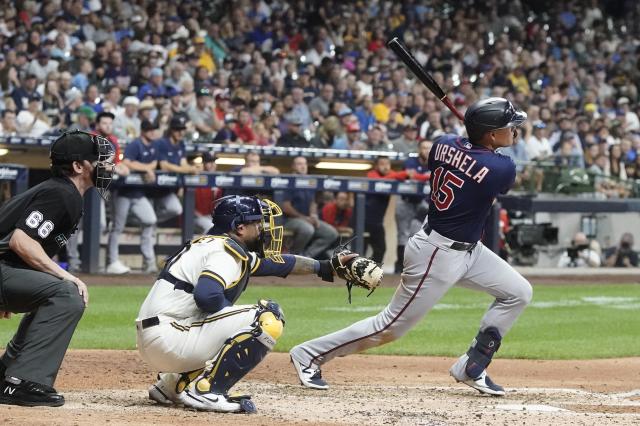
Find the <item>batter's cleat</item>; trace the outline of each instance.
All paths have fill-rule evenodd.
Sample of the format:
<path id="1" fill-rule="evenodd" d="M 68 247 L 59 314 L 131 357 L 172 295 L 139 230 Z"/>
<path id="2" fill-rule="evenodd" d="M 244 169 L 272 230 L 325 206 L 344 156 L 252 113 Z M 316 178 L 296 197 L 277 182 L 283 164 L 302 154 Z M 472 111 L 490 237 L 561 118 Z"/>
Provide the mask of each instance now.
<path id="1" fill-rule="evenodd" d="M 58 407 L 64 405 L 65 401 L 64 397 L 60 394 L 52 387 L 42 384 L 19 379 L 12 377 L 8 377 L 0 383 L 0 404 L 27 406 L 31 407 L 38 406 Z"/>
<path id="2" fill-rule="evenodd" d="M 474 379 L 469 377 L 466 373 L 466 365 L 469 358 L 467 354 L 463 354 L 449 370 L 451 376 L 458 382 L 463 383 L 477 390 L 481 393 L 496 396 L 501 396 L 505 395 L 505 391 L 503 387 L 494 383 L 486 373 L 486 370 L 482 372 L 480 376 Z"/>
<path id="3" fill-rule="evenodd" d="M 305 367 L 291 356 L 291 361 L 298 375 L 300 381 L 302 385 L 309 388 L 321 390 L 325 390 L 329 388 L 328 383 L 322 379 L 322 376 L 320 368 L 314 368 Z"/>
<path id="4" fill-rule="evenodd" d="M 158 376 L 158 381 L 148 389 L 149 399 L 158 403 L 159 404 L 169 406 L 180 402 L 178 395 L 176 392 L 176 384 L 180 378 L 180 374 L 174 373 L 160 373 Z"/>
<path id="5" fill-rule="evenodd" d="M 253 413 L 257 412 L 255 406 L 248 396 L 236 397 L 230 397 L 226 395 L 209 392 L 200 392 L 193 381 L 184 391 L 178 394 L 179 401 L 186 407 L 192 408 L 203 411 L 211 411 L 229 413 Z"/>

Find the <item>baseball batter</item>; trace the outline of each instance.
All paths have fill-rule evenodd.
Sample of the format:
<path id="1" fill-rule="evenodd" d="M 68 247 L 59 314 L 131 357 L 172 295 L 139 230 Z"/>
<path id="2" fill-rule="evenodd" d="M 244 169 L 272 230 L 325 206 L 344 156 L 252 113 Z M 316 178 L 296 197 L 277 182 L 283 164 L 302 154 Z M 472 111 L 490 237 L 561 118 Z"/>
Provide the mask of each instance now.
<path id="1" fill-rule="evenodd" d="M 233 305 L 247 287 L 250 276 L 282 276 L 315 273 L 326 281 L 333 281 L 334 270 L 330 260 L 318 261 L 306 257 L 280 254 L 282 239 L 282 226 L 276 226 L 276 221 L 283 211 L 274 203 L 251 196 L 230 195 L 219 199 L 216 203 L 212 214 L 213 226 L 206 235 L 191 240 L 169 259 L 140 309 L 137 321 L 137 338 L 138 348 L 144 360 L 161 373 L 156 384 L 149 389 L 149 397 L 156 402 L 167 405 L 178 404 L 202 410 L 229 412 L 255 412 L 255 407 L 248 396 L 230 396 L 227 391 L 258 364 L 274 346 L 282 333 L 285 322 L 284 314 L 278 304 L 269 300 L 260 300 L 256 305 Z M 357 258 L 356 254 L 336 255 L 341 263 Z"/>
<path id="2" fill-rule="evenodd" d="M 457 285 L 487 292 L 496 298 L 481 320 L 480 329 L 467 352 L 460 357 L 450 369 L 450 373 L 456 380 L 487 394 L 504 395 L 504 389 L 492 381 L 485 371 L 505 336 L 532 297 L 532 288 L 526 279 L 479 241 L 490 209 L 497 195 L 508 192 L 516 176 L 515 166 L 511 159 L 496 152 L 497 148 L 511 146 L 517 135 L 517 127 L 526 122 L 526 113 L 516 110 L 509 100 L 501 98 L 490 98 L 478 102 L 469 107 L 465 115 L 465 125 L 470 139 L 445 134 L 436 140 L 429 155 L 428 168 L 432 173 L 430 180 L 432 190 L 428 215 L 422 230 L 411 237 L 407 244 L 400 283 L 389 305 L 376 316 L 365 319 L 339 331 L 302 343 L 291 350 L 290 355 L 302 384 L 310 388 L 327 389 L 328 385 L 322 378 L 320 367 L 334 358 L 362 351 L 398 339 L 424 317 L 452 286 Z"/>

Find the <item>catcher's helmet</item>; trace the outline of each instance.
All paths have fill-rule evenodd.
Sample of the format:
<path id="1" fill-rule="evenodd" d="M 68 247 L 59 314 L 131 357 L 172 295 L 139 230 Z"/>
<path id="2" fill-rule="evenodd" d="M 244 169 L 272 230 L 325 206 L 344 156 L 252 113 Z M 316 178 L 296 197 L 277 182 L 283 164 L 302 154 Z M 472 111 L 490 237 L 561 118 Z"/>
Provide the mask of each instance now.
<path id="1" fill-rule="evenodd" d="M 233 230 L 239 225 L 262 220 L 262 212 L 260 200 L 256 197 L 250 196 L 230 195 L 221 198 L 215 202 L 212 213 L 213 227 L 209 234 L 222 234 L 227 233 Z"/>
<path id="2" fill-rule="evenodd" d="M 505 98 L 496 97 L 492 97 L 477 102 L 473 104 L 467 109 L 464 119 L 464 123 L 470 140 L 477 141 L 487 132 L 504 128 L 521 126 L 526 120 L 528 115 L 525 112 L 516 110 L 513 104 Z"/>
<path id="3" fill-rule="evenodd" d="M 281 253 L 283 230 L 283 226 L 275 222 L 282 217 L 282 211 L 278 205 L 269 200 L 251 196 L 230 195 L 221 198 L 215 202 L 212 214 L 213 227 L 207 232 L 212 235 L 219 235 L 228 233 L 236 229 L 237 225 L 260 221 L 262 231 L 260 236 L 261 248 L 258 254 L 264 257 L 269 257 L 278 262 L 282 262 Z"/>

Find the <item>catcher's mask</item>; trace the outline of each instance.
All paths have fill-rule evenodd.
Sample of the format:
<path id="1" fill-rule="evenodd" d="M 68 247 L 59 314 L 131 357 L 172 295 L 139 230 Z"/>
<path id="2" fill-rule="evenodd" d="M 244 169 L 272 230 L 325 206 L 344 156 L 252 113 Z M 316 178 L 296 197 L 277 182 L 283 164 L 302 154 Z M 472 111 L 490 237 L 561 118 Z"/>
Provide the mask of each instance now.
<path id="1" fill-rule="evenodd" d="M 281 256 L 283 226 L 278 224 L 283 212 L 278 205 L 267 199 L 262 200 L 254 196 L 229 195 L 221 198 L 215 202 L 212 214 L 213 226 L 208 233 L 214 235 L 224 234 L 233 231 L 241 224 L 259 222 L 261 231 L 259 237 L 259 243 L 255 251 L 262 257 L 268 257 L 279 263 L 285 262 Z"/>
<path id="2" fill-rule="evenodd" d="M 78 130 L 63 133 L 51 146 L 50 153 L 51 165 L 72 164 L 75 160 L 80 162 L 86 160 L 90 162 L 94 168 L 92 179 L 93 183 L 101 197 L 106 200 L 108 199 L 108 188 L 113 178 L 114 166 L 114 158 L 115 152 L 113 146 L 105 137 Z"/>

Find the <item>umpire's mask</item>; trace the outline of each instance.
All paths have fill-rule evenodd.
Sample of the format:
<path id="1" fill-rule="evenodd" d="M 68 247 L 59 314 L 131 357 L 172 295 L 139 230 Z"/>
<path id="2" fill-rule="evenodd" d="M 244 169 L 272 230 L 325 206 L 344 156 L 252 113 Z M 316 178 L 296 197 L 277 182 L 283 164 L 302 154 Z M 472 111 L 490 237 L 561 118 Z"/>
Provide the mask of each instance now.
<path id="1" fill-rule="evenodd" d="M 51 146 L 50 157 L 52 165 L 70 164 L 76 161 L 88 160 L 94 168 L 92 179 L 93 183 L 101 197 L 106 200 L 108 199 L 108 188 L 113 178 L 114 166 L 113 160 L 115 152 L 112 144 L 104 137 L 79 130 L 75 130 L 70 132 L 66 132 L 55 141 Z"/>

